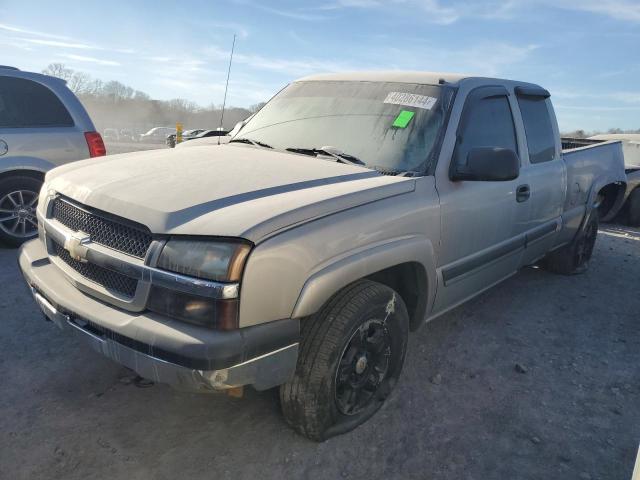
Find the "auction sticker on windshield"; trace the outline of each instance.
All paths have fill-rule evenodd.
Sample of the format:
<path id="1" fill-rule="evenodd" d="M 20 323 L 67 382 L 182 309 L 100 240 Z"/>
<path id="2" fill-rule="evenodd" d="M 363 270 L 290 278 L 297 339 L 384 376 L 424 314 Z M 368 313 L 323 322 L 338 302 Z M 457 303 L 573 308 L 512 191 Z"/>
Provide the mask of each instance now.
<path id="1" fill-rule="evenodd" d="M 417 94 L 398 92 L 390 92 L 384 101 L 384 103 L 415 107 L 429 110 L 434 106 L 437 101 L 437 98 Z"/>

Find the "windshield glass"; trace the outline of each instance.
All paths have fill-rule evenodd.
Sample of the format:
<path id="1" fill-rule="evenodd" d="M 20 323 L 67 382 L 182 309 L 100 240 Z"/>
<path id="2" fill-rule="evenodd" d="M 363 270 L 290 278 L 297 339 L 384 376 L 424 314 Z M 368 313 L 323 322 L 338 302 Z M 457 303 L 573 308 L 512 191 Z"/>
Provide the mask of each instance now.
<path id="1" fill-rule="evenodd" d="M 253 117 L 233 140 L 245 138 L 268 145 L 279 150 L 290 148 L 319 149 L 328 145 L 360 160 L 368 167 L 402 171 L 423 172 L 434 152 L 446 115 L 452 90 L 438 86 L 388 82 L 328 81 L 304 81 L 291 84 L 276 96 Z"/>

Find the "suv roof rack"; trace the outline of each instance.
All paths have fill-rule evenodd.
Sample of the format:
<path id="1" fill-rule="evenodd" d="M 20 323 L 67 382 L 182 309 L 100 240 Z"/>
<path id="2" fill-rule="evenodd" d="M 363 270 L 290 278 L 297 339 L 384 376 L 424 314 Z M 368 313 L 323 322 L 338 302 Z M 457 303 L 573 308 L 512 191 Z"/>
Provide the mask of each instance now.
<path id="1" fill-rule="evenodd" d="M 0 69 L 16 70 L 16 71 L 20 70 L 16 67 L 4 65 L 0 65 Z"/>

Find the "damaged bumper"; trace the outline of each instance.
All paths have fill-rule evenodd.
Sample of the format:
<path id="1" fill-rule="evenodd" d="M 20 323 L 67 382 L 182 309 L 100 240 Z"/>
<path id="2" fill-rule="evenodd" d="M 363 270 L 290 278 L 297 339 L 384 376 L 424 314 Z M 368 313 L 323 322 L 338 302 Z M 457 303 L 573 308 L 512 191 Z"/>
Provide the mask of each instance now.
<path id="1" fill-rule="evenodd" d="M 42 242 L 38 239 L 23 244 L 19 256 L 19 265 L 37 303 L 45 316 L 63 330 L 72 332 L 85 340 L 98 352 L 135 371 L 141 376 L 159 383 L 164 383 L 181 390 L 201 392 L 213 391 L 251 385 L 259 391 L 285 383 L 293 374 L 297 360 L 299 331 L 299 321 L 288 319 L 231 331 L 217 331 L 183 323 L 149 312 L 136 313 L 120 310 L 93 299 L 76 289 L 56 266 L 50 262 Z"/>

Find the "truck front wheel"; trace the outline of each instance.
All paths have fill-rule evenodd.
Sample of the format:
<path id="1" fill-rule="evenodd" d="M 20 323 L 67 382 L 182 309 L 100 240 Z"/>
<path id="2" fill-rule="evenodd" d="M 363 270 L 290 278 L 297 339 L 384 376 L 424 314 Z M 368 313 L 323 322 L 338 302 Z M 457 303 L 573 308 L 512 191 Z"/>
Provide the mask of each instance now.
<path id="1" fill-rule="evenodd" d="M 409 318 L 405 304 L 399 295 L 389 287 L 372 281 L 362 280 L 351 285 L 335 296 L 315 315 L 303 322 L 299 357 L 294 379 L 280 387 L 281 406 L 287 423 L 304 436 L 317 441 L 350 431 L 367 420 L 379 409 L 394 387 L 401 373 L 407 347 Z"/>

